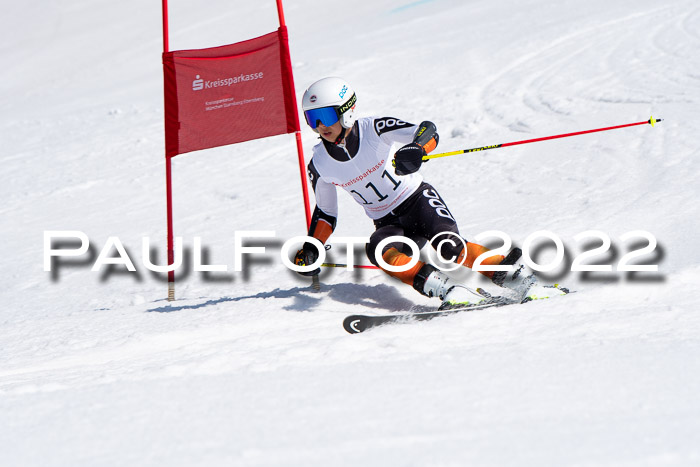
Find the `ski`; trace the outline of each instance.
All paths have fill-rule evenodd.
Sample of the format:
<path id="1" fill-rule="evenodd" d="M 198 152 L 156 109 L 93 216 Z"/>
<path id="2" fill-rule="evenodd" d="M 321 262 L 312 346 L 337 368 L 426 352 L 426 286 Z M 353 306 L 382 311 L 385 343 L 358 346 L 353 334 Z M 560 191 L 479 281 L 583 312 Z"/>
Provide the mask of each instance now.
<path id="1" fill-rule="evenodd" d="M 363 332 L 368 329 L 387 324 L 393 324 L 404 323 L 414 321 L 424 321 L 461 312 L 478 310 L 518 303 L 514 301 L 500 301 L 498 302 L 493 302 L 482 305 L 476 305 L 462 308 L 458 308 L 423 312 L 409 312 L 381 315 L 351 315 L 345 318 L 343 322 L 343 327 L 348 333 L 355 334 Z"/>

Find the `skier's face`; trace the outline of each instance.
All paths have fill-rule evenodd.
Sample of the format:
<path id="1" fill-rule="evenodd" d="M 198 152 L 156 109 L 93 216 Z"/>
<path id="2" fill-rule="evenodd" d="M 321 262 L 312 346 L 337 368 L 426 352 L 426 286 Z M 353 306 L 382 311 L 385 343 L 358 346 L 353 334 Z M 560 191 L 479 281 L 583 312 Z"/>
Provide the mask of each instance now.
<path id="1" fill-rule="evenodd" d="M 330 126 L 326 126 L 319 122 L 317 129 L 322 138 L 330 142 L 335 142 L 336 140 L 343 130 L 343 129 L 339 121 Z"/>

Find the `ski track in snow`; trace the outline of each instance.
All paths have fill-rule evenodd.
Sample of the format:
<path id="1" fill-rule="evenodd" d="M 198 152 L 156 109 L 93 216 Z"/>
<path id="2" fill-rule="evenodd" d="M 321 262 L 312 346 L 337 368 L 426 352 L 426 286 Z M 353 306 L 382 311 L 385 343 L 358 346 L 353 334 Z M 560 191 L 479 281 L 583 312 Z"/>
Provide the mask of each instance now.
<path id="1" fill-rule="evenodd" d="M 0 318 L 0 460 L 2 466 L 97 465 L 387 466 L 517 465 L 700 466 L 700 322 L 696 302 L 700 281 L 699 221 L 700 141 L 695 123 L 700 94 L 700 7 L 693 1 L 456 1 L 357 2 L 339 5 L 301 1 L 285 4 L 298 99 L 307 85 L 326 74 L 344 76 L 355 86 L 361 115 L 384 114 L 415 122 L 429 118 L 439 126 L 441 152 L 646 120 L 651 115 L 665 120 L 656 127 L 643 126 L 435 160 L 421 168 L 426 178 L 438 188 L 467 238 L 488 230 L 505 230 L 518 245 L 532 232 L 548 228 L 564 239 L 568 263 L 583 249 L 572 237 L 591 228 L 608 233 L 614 246 L 597 260 L 614 265 L 632 246 L 619 240 L 626 231 L 647 230 L 658 239 L 658 248 L 639 261 L 660 263 L 658 273 L 554 273 L 548 276 L 578 291 L 561 299 L 459 314 L 425 322 L 381 327 L 352 337 L 340 327 L 345 315 L 434 309 L 437 303 L 373 271 L 324 270 L 320 292 L 310 291 L 310 281 L 288 271 L 277 261 L 282 240 L 305 233 L 294 139 L 286 135 L 174 158 L 175 234 L 183 237 L 190 265 L 193 236 L 201 236 L 209 263 L 233 265 L 233 230 L 274 230 L 267 256 L 254 258 L 245 272 L 178 275 L 176 303 L 165 302 L 166 282 L 142 267 L 141 237 L 151 237 L 152 262 L 163 263 L 165 230 L 160 5 L 134 2 L 8 4 L 0 24 L 7 38 L 0 47 L 7 66 L 0 71 L 3 186 L 2 301 L 5 306 Z M 171 4 L 171 48 L 207 47 L 248 39 L 275 29 L 277 17 L 273 2 Z M 89 256 L 61 264 L 53 274 L 43 271 L 43 231 L 83 230 L 91 240 Z M 118 236 L 138 269 L 136 275 L 115 267 L 96 273 L 89 270 L 110 236 Z M 341 194 L 337 236 L 368 236 L 373 227 L 353 200 Z M 302 136 L 307 160 L 317 136 L 304 128 Z M 331 248 L 328 261 L 345 262 L 344 248 Z M 465 282 L 485 286 L 475 275 L 459 271 Z"/>

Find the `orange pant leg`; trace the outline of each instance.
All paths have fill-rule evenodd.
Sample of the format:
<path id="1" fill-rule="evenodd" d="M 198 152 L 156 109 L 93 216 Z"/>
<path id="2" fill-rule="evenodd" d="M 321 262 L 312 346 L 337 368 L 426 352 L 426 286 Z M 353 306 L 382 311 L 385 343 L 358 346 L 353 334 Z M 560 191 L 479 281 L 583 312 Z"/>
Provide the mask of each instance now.
<path id="1" fill-rule="evenodd" d="M 468 242 L 466 248 L 464 248 L 457 258 L 457 262 L 462 264 L 468 268 L 472 268 L 477 257 L 490 250 L 483 246 L 474 243 Z M 394 248 L 391 248 L 384 253 L 382 257 L 385 262 L 390 265 L 395 266 L 405 265 L 411 261 L 411 257 L 401 252 Z M 382 269 L 389 275 L 397 278 L 406 284 L 413 285 L 415 276 L 425 263 L 419 261 L 414 267 L 402 272 L 395 272 Z M 504 255 L 493 255 L 483 260 L 481 265 L 498 265 L 504 260 Z M 487 277 L 492 278 L 494 271 L 478 271 Z"/>
<path id="2" fill-rule="evenodd" d="M 475 243 L 468 242 L 466 247 L 462 251 L 458 257 L 456 262 L 463 264 L 466 268 L 472 268 L 475 261 L 478 256 L 491 250 L 483 246 Z M 484 265 L 498 265 L 503 261 L 504 257 L 503 255 L 494 255 L 484 259 L 481 264 Z M 495 271 L 478 271 L 487 277 L 491 279 Z"/>
<path id="3" fill-rule="evenodd" d="M 399 266 L 404 265 L 410 262 L 412 258 L 405 254 L 400 252 L 395 248 L 391 248 L 382 255 L 383 260 L 388 264 L 392 266 Z M 381 269 L 391 276 L 397 278 L 403 282 L 412 286 L 413 286 L 415 276 L 425 263 L 419 261 L 414 267 L 402 272 L 395 272 Z"/>

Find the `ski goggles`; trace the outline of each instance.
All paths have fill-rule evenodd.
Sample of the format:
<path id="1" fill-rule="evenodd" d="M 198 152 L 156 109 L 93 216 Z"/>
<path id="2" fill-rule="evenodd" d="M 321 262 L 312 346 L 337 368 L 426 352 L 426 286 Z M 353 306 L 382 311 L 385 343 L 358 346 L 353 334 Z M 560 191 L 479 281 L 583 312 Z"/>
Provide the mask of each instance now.
<path id="1" fill-rule="evenodd" d="M 325 107 L 308 110 L 304 112 L 307 123 L 312 129 L 316 129 L 319 122 L 328 127 L 339 121 L 339 116 L 336 107 L 329 106 L 331 107 Z"/>

